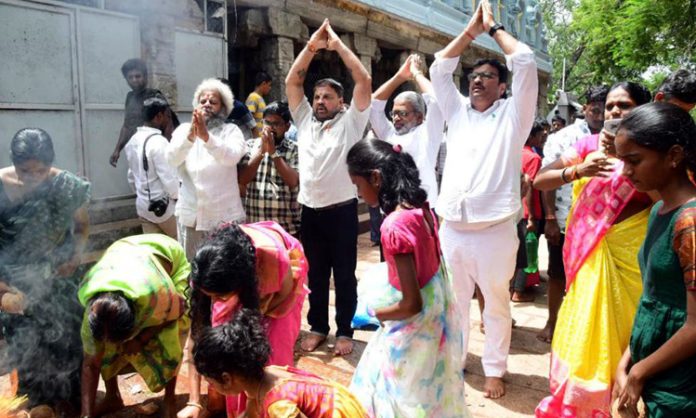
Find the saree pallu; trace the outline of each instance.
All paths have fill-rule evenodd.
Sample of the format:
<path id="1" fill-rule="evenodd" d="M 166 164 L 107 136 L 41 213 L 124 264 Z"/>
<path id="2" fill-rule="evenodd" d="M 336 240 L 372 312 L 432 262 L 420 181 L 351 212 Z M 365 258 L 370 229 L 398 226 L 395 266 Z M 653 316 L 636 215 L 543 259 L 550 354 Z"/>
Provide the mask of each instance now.
<path id="1" fill-rule="evenodd" d="M 267 365 L 290 366 L 294 365 L 294 346 L 300 332 L 302 306 L 308 291 L 306 287 L 308 264 L 301 243 L 275 222 L 271 221 L 239 225 L 243 232 L 250 237 L 255 249 L 257 274 L 260 300 L 260 309 L 271 349 L 271 353 Z M 226 301 L 219 300 L 213 303 L 211 323 L 214 327 L 228 322 L 239 307 L 237 298 L 231 298 Z M 246 396 L 242 394 L 235 396 L 226 396 L 226 401 L 228 416 L 234 417 L 246 410 Z M 286 280 L 292 280 L 292 289 L 287 297 L 278 303 L 274 299 L 275 294 L 281 290 Z"/>
<path id="2" fill-rule="evenodd" d="M 79 402 L 82 352 L 79 333 L 82 310 L 76 296 L 79 279 L 74 274 L 69 277 L 56 277 L 55 269 L 73 256 L 75 249 L 73 230 L 75 213 L 89 201 L 91 185 L 70 172 L 62 171 L 42 184 L 19 200 L 10 201 L 0 180 L 0 279 L 26 294 L 24 315 L 0 313 L 0 321 L 7 344 L 7 365 L 18 370 L 18 393 L 29 397 L 29 406 L 60 401 Z"/>
<path id="3" fill-rule="evenodd" d="M 464 395 L 464 376 L 461 368 L 462 348 L 461 325 L 449 278 L 441 273 L 442 267 L 420 291 L 423 304 L 421 312 L 406 320 L 385 321 L 383 326 L 376 331 L 366 348 L 356 369 L 349 389 L 359 399 L 370 418 L 461 418 L 470 417 Z M 385 275 L 384 286 L 390 286 Z"/>
<path id="4" fill-rule="evenodd" d="M 93 337 L 89 328 L 87 311 L 83 319 L 81 335 L 85 352 L 92 355 L 100 351 L 104 352 L 101 370 L 102 377 L 107 380 L 116 376 L 126 365 L 131 365 L 141 376 L 151 392 L 161 391 L 171 379 L 176 376 L 183 357 L 183 349 L 188 333 L 190 322 L 187 312 L 187 299 L 185 294 L 190 273 L 190 267 L 181 244 L 167 236 L 159 234 L 143 234 L 122 239 L 111 245 L 93 268 L 87 273 L 78 293 L 79 301 L 86 307 L 95 295 L 105 292 L 121 292 L 135 307 L 135 329 L 129 340 L 147 328 L 169 323 L 144 345 L 141 352 L 136 354 L 123 354 L 120 349 L 120 344 L 96 341 Z M 173 267 L 169 275 L 165 270 L 155 256 L 168 260 Z"/>
<path id="5" fill-rule="evenodd" d="M 649 209 L 646 209 L 617 224 L 612 225 L 585 259 L 567 293 L 560 310 L 552 344 L 552 350 L 549 381 L 552 395 L 542 400 L 536 409 L 536 417 L 554 417 L 583 418 L 610 417 L 611 388 L 616 367 L 629 342 L 632 324 L 642 290 L 641 276 L 637 261 L 637 255 L 646 232 Z"/>

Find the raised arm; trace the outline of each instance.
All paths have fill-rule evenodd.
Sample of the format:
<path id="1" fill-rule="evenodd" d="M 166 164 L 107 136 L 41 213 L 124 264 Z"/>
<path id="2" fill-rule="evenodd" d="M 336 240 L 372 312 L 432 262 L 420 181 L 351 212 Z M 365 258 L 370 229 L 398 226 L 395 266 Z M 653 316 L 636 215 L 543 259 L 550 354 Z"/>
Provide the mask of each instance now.
<path id="1" fill-rule="evenodd" d="M 494 33 L 493 38 L 503 51 L 505 55 L 511 55 L 517 50 L 518 41 L 514 37 L 504 30 L 499 30 Z M 492 27 L 496 24 L 489 0 L 481 0 L 480 7 L 482 10 L 482 23 L 484 32 L 488 33 Z"/>
<path id="2" fill-rule="evenodd" d="M 442 50 L 436 53 L 436 57 L 443 58 L 451 58 L 460 57 L 467 48 L 468 48 L 475 38 L 484 32 L 483 21 L 483 14 L 482 5 L 489 2 L 486 0 L 482 0 L 465 29 Z"/>
<path id="3" fill-rule="evenodd" d="M 372 90 L 372 80 L 367 70 L 358 58 L 343 42 L 333 30 L 327 20 L 325 29 L 328 36 L 327 49 L 336 51 L 348 69 L 355 84 L 353 91 L 353 101 L 358 111 L 362 112 L 370 106 Z"/>
<path id="4" fill-rule="evenodd" d="M 373 95 L 373 99 L 386 101 L 400 85 L 407 81 L 412 77 L 411 68 L 412 55 L 410 54 L 393 77 L 392 77 L 378 88 Z"/>
<path id="5" fill-rule="evenodd" d="M 329 23 L 326 18 L 319 29 L 311 35 L 310 39 L 295 60 L 292 65 L 285 80 L 286 88 L 286 93 L 288 100 L 288 104 L 291 111 L 295 111 L 301 102 L 304 95 L 303 85 L 306 77 L 308 67 L 317 52 L 321 49 L 326 48 L 328 35 L 326 29 Z"/>

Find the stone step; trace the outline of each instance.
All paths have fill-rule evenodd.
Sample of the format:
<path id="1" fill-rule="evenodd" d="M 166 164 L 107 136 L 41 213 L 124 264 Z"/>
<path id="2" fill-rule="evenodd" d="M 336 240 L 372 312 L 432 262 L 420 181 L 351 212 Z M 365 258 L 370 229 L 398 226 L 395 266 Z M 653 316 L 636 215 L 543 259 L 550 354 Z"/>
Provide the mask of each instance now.
<path id="1" fill-rule="evenodd" d="M 102 251 L 117 240 L 123 237 L 142 233 L 140 222 L 138 218 L 132 218 L 111 222 L 107 222 L 94 225 L 91 225 L 89 238 L 85 252 L 87 254 L 96 251 Z"/>
<path id="2" fill-rule="evenodd" d="M 103 200 L 91 202 L 89 210 L 90 220 L 90 224 L 94 225 L 111 222 L 137 218 L 137 215 L 135 207 L 135 197 L 129 197 L 124 199 L 112 200 Z"/>

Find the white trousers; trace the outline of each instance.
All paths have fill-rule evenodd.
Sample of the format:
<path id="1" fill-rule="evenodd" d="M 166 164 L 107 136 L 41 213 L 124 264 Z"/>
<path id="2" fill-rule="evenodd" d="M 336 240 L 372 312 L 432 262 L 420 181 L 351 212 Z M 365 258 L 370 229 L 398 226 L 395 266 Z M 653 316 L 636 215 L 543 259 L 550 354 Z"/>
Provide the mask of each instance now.
<path id="1" fill-rule="evenodd" d="M 440 228 L 440 237 L 443 254 L 451 273 L 455 292 L 462 317 L 464 358 L 461 360 L 464 367 L 468 350 L 470 326 L 470 307 L 475 285 L 479 286 L 485 301 L 483 320 L 485 328 L 485 342 L 482 360 L 485 375 L 491 377 L 502 377 L 506 371 L 510 345 L 512 324 L 509 287 L 515 268 L 517 250 L 519 243 L 513 219 L 481 230 L 464 230 L 456 229 L 445 221 Z"/>

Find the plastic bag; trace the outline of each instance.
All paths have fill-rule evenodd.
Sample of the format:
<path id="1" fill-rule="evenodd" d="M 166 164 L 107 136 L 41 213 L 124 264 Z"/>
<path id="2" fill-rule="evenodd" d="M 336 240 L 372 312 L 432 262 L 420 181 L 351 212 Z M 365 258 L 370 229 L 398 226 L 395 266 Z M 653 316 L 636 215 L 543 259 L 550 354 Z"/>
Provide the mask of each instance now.
<path id="1" fill-rule="evenodd" d="M 391 285 L 388 280 L 387 263 L 380 263 L 370 268 L 357 284 L 358 301 L 355 314 L 351 324 L 353 328 L 363 328 L 367 326 L 380 326 L 379 320 L 368 312 L 371 309 L 377 309 L 392 305 L 402 299 L 402 293 Z"/>

